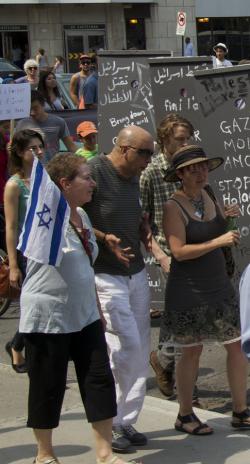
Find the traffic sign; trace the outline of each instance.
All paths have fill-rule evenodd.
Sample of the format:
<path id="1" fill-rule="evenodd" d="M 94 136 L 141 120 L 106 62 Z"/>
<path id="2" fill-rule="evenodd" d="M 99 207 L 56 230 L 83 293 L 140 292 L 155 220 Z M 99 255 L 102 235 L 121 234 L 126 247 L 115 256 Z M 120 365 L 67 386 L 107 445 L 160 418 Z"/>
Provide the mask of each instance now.
<path id="1" fill-rule="evenodd" d="M 81 53 L 68 53 L 68 56 L 69 60 L 76 60 L 83 54 Z"/>
<path id="2" fill-rule="evenodd" d="M 177 24 L 176 35 L 180 35 L 184 36 L 185 32 L 186 24 L 186 13 L 182 12 L 178 12 L 177 17 Z"/>

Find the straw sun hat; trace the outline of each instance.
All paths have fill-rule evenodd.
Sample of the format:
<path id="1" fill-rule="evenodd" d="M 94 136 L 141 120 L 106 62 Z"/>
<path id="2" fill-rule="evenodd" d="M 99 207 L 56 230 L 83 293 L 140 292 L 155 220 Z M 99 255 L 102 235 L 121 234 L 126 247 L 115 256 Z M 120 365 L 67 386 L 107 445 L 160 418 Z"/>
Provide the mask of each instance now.
<path id="1" fill-rule="evenodd" d="M 195 164 L 202 162 L 207 161 L 208 170 L 209 172 L 215 169 L 221 165 L 224 161 L 222 157 L 212 158 L 208 159 L 201 146 L 192 145 L 191 146 L 180 148 L 174 155 L 172 161 L 173 162 L 172 166 L 168 168 L 165 174 L 164 180 L 168 182 L 176 182 L 180 180 L 177 175 L 176 170 L 180 169 L 190 165 Z"/>

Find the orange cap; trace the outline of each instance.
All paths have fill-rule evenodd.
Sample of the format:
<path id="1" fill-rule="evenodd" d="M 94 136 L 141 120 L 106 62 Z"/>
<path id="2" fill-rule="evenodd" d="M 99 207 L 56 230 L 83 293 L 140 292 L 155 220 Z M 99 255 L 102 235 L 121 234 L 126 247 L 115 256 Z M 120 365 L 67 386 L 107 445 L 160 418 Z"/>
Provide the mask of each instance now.
<path id="1" fill-rule="evenodd" d="M 95 124 L 89 121 L 85 121 L 78 125 L 77 130 L 77 134 L 79 134 L 83 137 L 84 137 L 91 133 L 98 133 L 98 132 L 96 128 Z"/>

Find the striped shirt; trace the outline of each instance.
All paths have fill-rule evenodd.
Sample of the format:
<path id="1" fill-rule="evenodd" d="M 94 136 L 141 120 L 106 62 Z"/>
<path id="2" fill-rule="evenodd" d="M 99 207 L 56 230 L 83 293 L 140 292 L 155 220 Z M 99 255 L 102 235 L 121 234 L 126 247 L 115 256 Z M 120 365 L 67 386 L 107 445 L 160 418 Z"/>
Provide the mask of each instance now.
<path id="1" fill-rule="evenodd" d="M 96 144 L 95 149 L 91 151 L 89 150 L 84 149 L 84 146 L 76 151 L 76 154 L 78 154 L 85 157 L 87 160 L 88 161 L 93 158 L 97 156 L 98 154 L 98 144 Z"/>
<path id="2" fill-rule="evenodd" d="M 166 171 L 170 166 L 166 158 L 163 153 L 160 153 L 152 162 L 142 174 L 140 178 L 140 194 L 142 202 L 143 214 L 149 213 L 149 224 L 156 242 L 159 246 L 167 255 L 171 255 L 170 249 L 168 248 L 162 224 L 163 210 L 164 205 L 171 195 L 175 193 L 181 186 L 180 182 L 173 183 L 164 181 L 164 178 Z M 159 264 L 155 257 L 154 259 L 155 263 Z"/>
<path id="3" fill-rule="evenodd" d="M 112 275 L 130 276 L 140 272 L 144 267 L 144 263 L 140 247 L 140 219 L 142 212 L 141 202 L 139 196 L 139 182 L 137 176 L 133 176 L 128 179 L 124 178 L 105 155 L 102 154 L 88 162 L 92 177 L 97 184 L 91 202 L 84 205 L 84 209 L 87 213 L 94 228 L 108 234 L 112 234 L 121 239 L 119 246 L 123 248 L 131 247 L 130 253 L 135 255 L 135 258 L 131 259 L 129 268 L 125 267 L 105 245 L 99 242 L 99 254 L 94 266 L 95 274 L 104 273 Z"/>

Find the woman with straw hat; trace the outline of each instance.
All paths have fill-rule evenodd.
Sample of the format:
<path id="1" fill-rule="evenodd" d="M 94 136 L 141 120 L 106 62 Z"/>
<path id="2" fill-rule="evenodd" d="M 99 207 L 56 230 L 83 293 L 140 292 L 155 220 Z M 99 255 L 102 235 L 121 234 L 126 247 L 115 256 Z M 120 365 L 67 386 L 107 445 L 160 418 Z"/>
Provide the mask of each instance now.
<path id="1" fill-rule="evenodd" d="M 221 247 L 239 245 L 240 237 L 238 230 L 232 230 L 226 233 L 226 218 L 239 216 L 239 205 L 224 206 L 225 212 L 220 206 L 207 182 L 208 172 L 220 166 L 223 162 L 222 158 L 208 159 L 200 146 L 188 146 L 177 151 L 173 158 L 173 164 L 166 172 L 165 181 L 170 182 L 182 181 L 182 187 L 173 194 L 164 206 L 163 219 L 163 227 L 172 255 L 170 270 L 166 291 L 165 308 L 161 326 L 160 344 L 181 347 L 181 355 L 176 367 L 176 380 L 180 409 L 175 425 L 177 431 L 198 435 L 207 435 L 212 433 L 213 429 L 199 420 L 192 411 L 192 396 L 199 365 L 199 358 L 204 344 L 223 344 L 227 351 L 227 373 L 233 404 L 232 427 L 250 428 L 250 411 L 246 406 L 247 362 L 241 350 L 239 308 L 238 296 L 228 277 Z"/>

